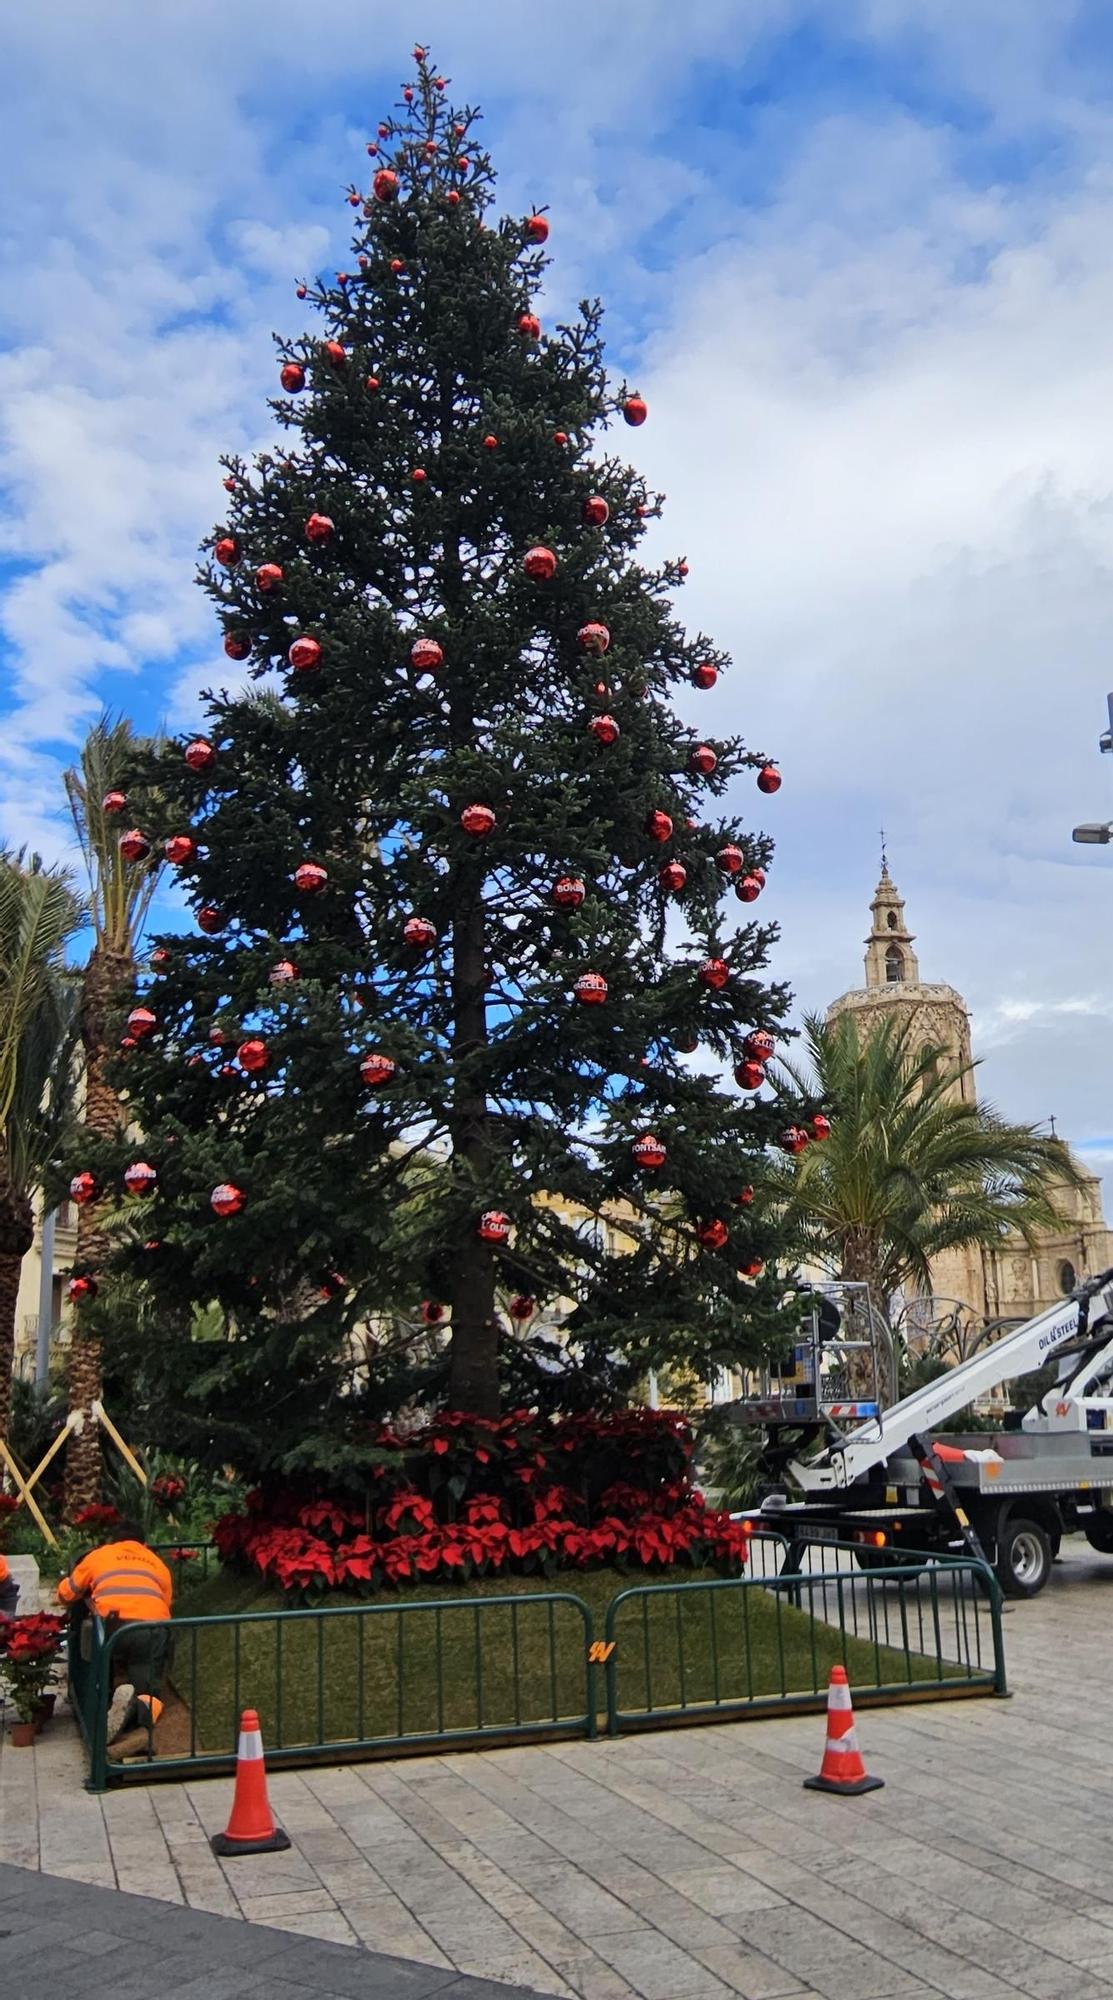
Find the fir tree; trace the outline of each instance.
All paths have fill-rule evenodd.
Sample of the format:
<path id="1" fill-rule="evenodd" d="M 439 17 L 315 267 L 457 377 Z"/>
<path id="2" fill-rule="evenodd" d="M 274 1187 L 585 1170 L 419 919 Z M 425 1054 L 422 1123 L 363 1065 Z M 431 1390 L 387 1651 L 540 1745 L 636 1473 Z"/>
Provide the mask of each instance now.
<path id="1" fill-rule="evenodd" d="M 178 824 L 146 825 L 150 838 L 170 836 L 195 915 L 189 934 L 163 937 L 141 1001 L 157 1018 L 126 1062 L 130 1118 L 158 1184 L 124 1238 L 119 1260 L 143 1281 L 147 1357 L 195 1412 L 194 1440 L 262 1462 L 331 1461 L 365 1409 L 414 1387 L 479 1414 L 499 1407 L 501 1365 L 520 1368 L 537 1305 L 573 1301 L 565 1332 L 596 1393 L 667 1361 L 707 1369 L 754 1354 L 779 1324 L 778 1223 L 761 1202 L 764 1151 L 787 1121 L 772 1101 L 737 1096 L 689 1058 L 695 1049 L 756 1085 L 767 1046 L 787 1007 L 786 990 L 758 979 L 776 931 L 745 914 L 763 885 L 772 842 L 723 811 L 740 775 L 771 792 L 780 778 L 740 742 L 695 732 L 670 703 L 693 713 L 729 662 L 704 635 L 687 638 L 671 608 L 687 564 L 643 565 L 638 548 L 661 502 L 614 450 L 613 420 L 644 421 L 643 401 L 605 373 L 599 303 L 585 303 L 575 324 L 540 329 L 546 217 L 488 223 L 495 179 L 471 109 L 457 111 L 421 52 L 398 114 L 379 126 L 348 272 L 297 289 L 319 313 L 314 331 L 278 343 L 284 448 L 226 462 L 228 506 L 201 571 L 231 655 L 266 686 L 210 695 L 205 739 L 186 750 L 190 806 Z M 350 1330 L 423 1299 L 446 1307 L 447 1361 L 408 1381 L 389 1359 L 345 1375 Z M 190 1343 L 189 1313 L 216 1301 L 228 1338 Z M 568 1205 L 590 1218 L 622 1215 L 618 1237 L 578 1227 Z M 121 1176 L 123 1153 L 93 1164 Z"/>

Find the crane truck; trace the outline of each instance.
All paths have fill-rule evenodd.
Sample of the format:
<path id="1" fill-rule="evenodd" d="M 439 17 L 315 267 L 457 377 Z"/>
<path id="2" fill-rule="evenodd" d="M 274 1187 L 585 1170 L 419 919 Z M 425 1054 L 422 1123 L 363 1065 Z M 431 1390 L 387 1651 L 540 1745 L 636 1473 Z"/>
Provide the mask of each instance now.
<path id="1" fill-rule="evenodd" d="M 1031 1597 L 1046 1585 L 1063 1532 L 1082 1530 L 1094 1549 L 1113 1556 L 1113 1269 L 1082 1282 L 1068 1297 L 886 1407 L 883 1398 L 886 1338 L 862 1285 L 819 1285 L 807 1294 L 808 1308 L 791 1361 L 770 1365 L 752 1393 L 732 1406 L 732 1421 L 762 1429 L 761 1470 L 768 1489 L 755 1524 L 787 1531 L 793 1541 L 850 1540 L 863 1567 L 884 1567 L 909 1553 L 971 1550 L 993 1567 L 1006 1596 Z M 1008 1411 L 996 1433 L 938 1433 L 973 1402 L 997 1386 L 1053 1365 L 1056 1378 L 1028 1411 Z"/>

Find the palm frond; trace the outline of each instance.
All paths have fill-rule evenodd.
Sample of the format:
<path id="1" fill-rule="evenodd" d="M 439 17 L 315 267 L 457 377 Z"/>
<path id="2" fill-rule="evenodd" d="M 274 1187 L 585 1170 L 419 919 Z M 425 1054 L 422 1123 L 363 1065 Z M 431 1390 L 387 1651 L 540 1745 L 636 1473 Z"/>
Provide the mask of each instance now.
<path id="1" fill-rule="evenodd" d="M 103 810 L 103 799 L 110 790 L 125 790 L 138 759 L 152 747 L 150 741 L 136 737 L 129 720 L 105 714 L 92 726 L 84 742 L 79 763 L 65 771 L 63 781 L 88 880 L 92 921 L 98 946 L 115 957 L 132 951 L 142 931 L 162 866 L 162 856 L 155 847 L 145 863 L 125 863 L 118 851 L 119 824 Z"/>

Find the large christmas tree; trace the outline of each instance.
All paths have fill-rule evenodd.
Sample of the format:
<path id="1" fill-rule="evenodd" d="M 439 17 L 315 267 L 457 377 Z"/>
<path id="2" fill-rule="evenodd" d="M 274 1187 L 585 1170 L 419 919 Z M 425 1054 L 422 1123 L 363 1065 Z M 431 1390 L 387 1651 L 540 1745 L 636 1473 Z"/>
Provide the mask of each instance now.
<path id="1" fill-rule="evenodd" d="M 788 995 L 758 979 L 775 930 L 748 917 L 772 853 L 769 838 L 720 811 L 740 774 L 768 794 L 781 782 L 764 757 L 711 730 L 725 655 L 703 636 L 687 638 L 671 607 L 688 565 L 643 566 L 637 551 L 661 501 L 613 450 L 613 421 L 645 422 L 643 399 L 606 377 L 597 303 L 570 326 L 542 327 L 545 214 L 489 224 L 494 177 L 471 111 L 450 109 L 442 79 L 417 50 L 415 81 L 369 147 L 371 190 L 347 195 L 358 221 L 349 271 L 296 289 L 320 314 L 316 331 L 278 343 L 280 449 L 226 462 L 228 506 L 201 571 L 230 656 L 265 686 L 209 696 L 205 737 L 167 750 L 186 788 L 179 820 L 161 824 L 138 773 L 121 826 L 125 854 L 162 839 L 192 901 L 195 928 L 159 939 L 126 1026 L 123 1073 L 135 1141 L 81 1162 L 101 1186 L 145 1197 L 123 1219 L 118 1257 L 129 1287 L 80 1310 L 140 1320 L 144 1357 L 208 1449 L 260 1464 L 331 1463 L 360 1415 L 412 1393 L 490 1415 L 508 1374 L 518 1397 L 538 1313 L 560 1303 L 580 1400 L 604 1397 L 652 1364 L 709 1368 L 753 1356 L 778 1324 L 777 1222 L 761 1205 L 763 1152 L 787 1124 L 785 1109 L 755 1095 Z M 445 1332 L 444 1357 L 352 1369 L 351 1330 L 421 1312 Z M 679 691 L 685 713 L 708 701 L 708 731 L 695 731 L 670 705 Z"/>

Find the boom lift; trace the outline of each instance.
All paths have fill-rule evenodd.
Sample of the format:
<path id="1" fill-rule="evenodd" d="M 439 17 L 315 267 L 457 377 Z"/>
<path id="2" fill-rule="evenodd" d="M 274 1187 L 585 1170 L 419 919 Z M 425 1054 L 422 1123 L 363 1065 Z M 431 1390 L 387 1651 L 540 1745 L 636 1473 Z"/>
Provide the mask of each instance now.
<path id="1" fill-rule="evenodd" d="M 1045 1585 L 1063 1531 L 1080 1528 L 1096 1550 L 1113 1555 L 1113 1269 L 1082 1283 L 1069 1297 L 979 1351 L 935 1380 L 884 1408 L 884 1388 L 892 1378 L 892 1341 L 862 1285 L 823 1285 L 811 1292 L 811 1311 L 790 1362 L 769 1367 L 757 1394 L 733 1405 L 734 1421 L 763 1427 L 762 1469 L 775 1486 L 761 1506 L 762 1520 L 808 1540 L 847 1536 L 855 1541 L 864 1567 L 900 1560 L 900 1548 L 937 1550 L 971 1547 L 992 1564 L 1007 1595 L 1032 1596 Z M 1033 1372 L 1054 1360 L 1057 1381 L 1026 1414 L 1008 1413 L 999 1432 L 936 1436 L 937 1429 L 994 1386 Z"/>

